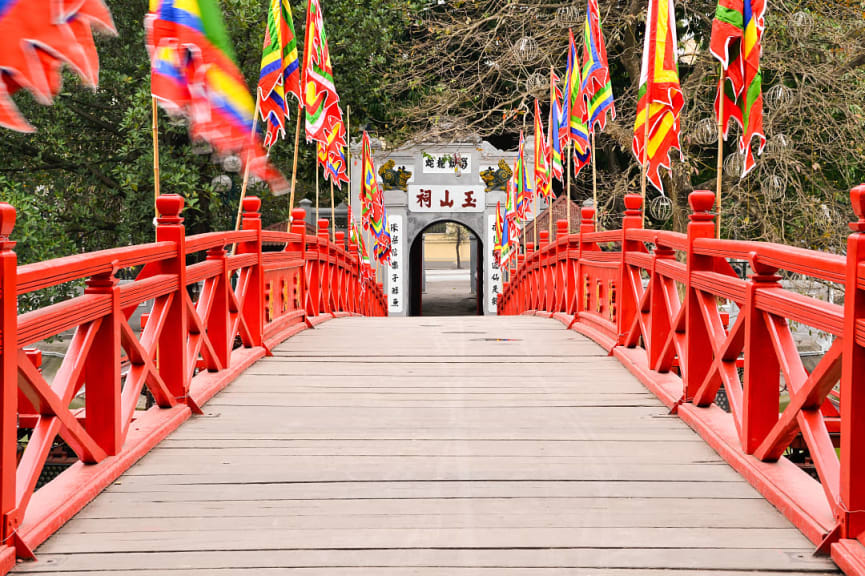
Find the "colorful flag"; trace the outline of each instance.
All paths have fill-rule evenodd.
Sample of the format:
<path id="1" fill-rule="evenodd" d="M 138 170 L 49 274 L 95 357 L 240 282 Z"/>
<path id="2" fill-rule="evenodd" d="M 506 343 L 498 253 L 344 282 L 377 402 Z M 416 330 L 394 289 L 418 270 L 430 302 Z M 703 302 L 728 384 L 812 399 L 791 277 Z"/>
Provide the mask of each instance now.
<path id="1" fill-rule="evenodd" d="M 762 153 L 766 143 L 763 127 L 762 73 L 760 68 L 761 42 L 764 29 L 765 0 L 720 0 L 713 23 L 710 50 L 721 63 L 725 71 L 724 75 L 729 82 L 720 82 L 715 104 L 716 117 L 719 116 L 721 98 L 725 98 L 723 118 L 719 119 L 722 125 L 725 141 L 729 133 L 731 121 L 735 120 L 741 128 L 741 136 L 739 140 L 739 151 L 744 155 L 745 161 L 742 178 L 756 166 L 752 147 L 753 139 L 758 138 L 758 154 Z"/>
<path id="2" fill-rule="evenodd" d="M 562 94 L 558 86 L 559 78 L 552 69 L 551 72 L 550 100 L 551 100 L 549 133 L 548 144 L 550 151 L 550 166 L 552 178 L 562 181 L 564 174 L 560 134 L 563 118 L 562 109 L 560 102 L 562 98 Z"/>
<path id="3" fill-rule="evenodd" d="M 362 141 L 362 178 L 360 190 L 361 210 L 361 222 L 364 230 L 368 230 L 373 227 L 381 227 L 383 206 L 381 189 L 378 182 L 371 152 L 371 147 L 368 134 L 364 131 Z"/>
<path id="4" fill-rule="evenodd" d="M 285 137 L 285 125 L 290 116 L 287 94 L 292 94 L 301 102 L 299 79 L 299 64 L 296 38 L 291 10 L 288 0 L 270 0 L 262 57 L 258 87 L 258 93 L 261 116 L 267 126 L 264 144 L 268 147 L 272 146 L 279 136 Z"/>
<path id="5" fill-rule="evenodd" d="M 541 117 L 539 101 L 536 98 L 535 103 L 534 136 L 534 167 L 535 189 L 537 194 L 544 199 L 548 199 L 552 192 L 551 182 L 549 178 L 550 172 L 549 166 L 547 161 L 548 149 Z"/>
<path id="6" fill-rule="evenodd" d="M 337 118 L 341 121 L 341 114 L 337 105 L 339 101 L 333 78 L 333 73 L 322 12 L 319 0 L 308 0 L 303 61 L 302 93 L 306 116 L 305 128 L 307 141 L 318 141 L 326 144 L 327 136 L 326 130 L 331 129 Z"/>
<path id="7" fill-rule="evenodd" d="M 661 167 L 671 169 L 669 154 L 673 148 L 681 150 L 679 139 L 680 127 L 679 118 L 684 102 L 679 80 L 677 61 L 677 36 L 673 0 L 649 0 L 649 9 L 647 17 L 639 96 L 633 143 L 634 154 L 641 165 L 645 160 L 648 179 L 663 194 L 663 187 L 659 171 Z M 648 144 L 645 138 L 648 132 Z"/>
<path id="8" fill-rule="evenodd" d="M 589 127 L 593 130 L 596 125 L 603 131 L 606 125 L 608 111 L 611 115 L 612 120 L 616 120 L 616 113 L 604 37 L 603 36 L 597 0 L 588 0 L 588 7 L 584 30 L 583 65 L 583 76 L 580 91 L 588 105 Z"/>
<path id="9" fill-rule="evenodd" d="M 1 0 L 0 5 L 0 75 L 0 126 L 22 132 L 31 132 L 35 129 L 25 120 L 11 98 L 12 94 L 23 88 L 32 94 L 38 103 L 49 105 L 61 89 L 63 64 L 68 65 L 87 86 L 94 87 L 99 83 L 99 60 L 92 34 L 91 28 L 110 33 L 116 33 L 110 12 L 101 0 L 87 0 L 78 2 L 50 0 Z"/>
<path id="10" fill-rule="evenodd" d="M 515 182 L 515 204 L 516 208 L 514 212 L 516 218 L 521 222 L 526 220 L 526 215 L 531 208 L 532 190 L 527 179 L 527 175 L 525 159 L 525 142 L 523 134 L 521 130 L 519 149 L 519 153 L 513 177 Z"/>
<path id="11" fill-rule="evenodd" d="M 258 139 L 252 132 L 255 109 L 254 102 L 243 77 L 233 60 L 233 52 L 216 0 L 151 0 L 151 11 L 146 18 L 147 38 L 152 61 L 152 95 L 171 113 L 189 117 L 191 138 L 207 140 L 220 155 L 238 154 L 242 162 L 249 162 L 251 172 L 271 185 L 276 193 L 285 192 L 289 187 L 283 176 L 268 163 L 266 155 Z"/>
<path id="12" fill-rule="evenodd" d="M 582 84 L 579 60 L 573 33 L 569 30 L 569 46 L 565 86 L 564 105 L 567 112 L 563 116 L 566 120 L 570 140 L 574 143 L 574 176 L 578 176 L 580 171 L 590 160 L 591 152 L 587 119 L 588 119 L 586 105 L 581 88 Z"/>
<path id="13" fill-rule="evenodd" d="M 325 179 L 331 179 L 337 187 L 341 188 L 342 183 L 347 183 L 348 179 L 345 152 L 345 129 L 341 120 L 341 111 L 339 118 L 330 130 L 326 132 L 326 139 L 325 143 L 318 143 L 318 161 L 324 169 Z"/>

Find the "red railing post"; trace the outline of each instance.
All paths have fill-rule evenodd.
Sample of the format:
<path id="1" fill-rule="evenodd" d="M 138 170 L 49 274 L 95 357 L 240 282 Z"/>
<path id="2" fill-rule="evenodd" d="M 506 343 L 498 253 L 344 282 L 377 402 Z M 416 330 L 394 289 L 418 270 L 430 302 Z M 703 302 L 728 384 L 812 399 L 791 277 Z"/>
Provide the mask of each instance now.
<path id="1" fill-rule="evenodd" d="M 858 221 L 850 225 L 854 233 L 848 239 L 845 309 L 841 389 L 841 440 L 840 463 L 841 476 L 842 536 L 848 538 L 857 538 L 865 543 L 865 276 L 862 272 L 865 267 L 865 185 L 852 189 L 851 198 Z"/>
<path id="2" fill-rule="evenodd" d="M 515 303 L 518 308 L 515 313 L 520 314 L 526 311 L 537 309 L 537 278 L 535 260 L 535 245 L 531 242 L 527 242 L 525 247 L 524 260 L 524 271 L 523 278 L 518 282 L 511 281 L 511 286 L 515 293 L 516 302 Z"/>
<path id="3" fill-rule="evenodd" d="M 16 243 L 9 238 L 14 228 L 16 217 L 16 209 L 7 203 L 0 203 L 0 366 L 2 364 L 0 406 L 0 473 L 0 517 L 2 521 L 0 528 L 0 560 L 9 554 L 4 554 L 3 547 L 11 544 L 10 539 L 17 528 L 19 520 L 14 513 L 16 505 L 17 431 L 18 390 L 17 365 L 17 257 L 13 249 Z"/>
<path id="4" fill-rule="evenodd" d="M 188 316 L 187 303 L 189 298 L 186 283 L 186 238 L 183 218 L 179 216 L 184 206 L 184 198 L 178 195 L 160 195 L 156 202 L 159 215 L 157 221 L 156 238 L 157 242 L 175 242 L 176 252 L 173 258 L 159 263 L 160 273 L 174 275 L 177 279 L 178 285 L 165 320 L 165 325 L 159 337 L 158 355 L 159 371 L 166 385 L 178 401 L 186 401 L 191 374 L 187 350 L 188 332 Z"/>
<path id="5" fill-rule="evenodd" d="M 567 220 L 558 220 L 556 224 L 556 253 L 555 276 L 556 281 L 555 294 L 555 309 L 551 312 L 562 312 L 566 311 L 567 294 L 570 283 L 567 279 L 567 261 L 568 239 L 568 224 Z"/>
<path id="6" fill-rule="evenodd" d="M 345 272 L 348 264 L 346 257 L 345 240 L 345 233 L 341 231 L 335 233 L 337 249 L 337 276 L 338 280 L 337 285 L 337 297 L 335 298 L 338 311 L 343 312 L 347 311 L 347 285 Z"/>
<path id="7" fill-rule="evenodd" d="M 320 294 L 312 296 L 319 299 L 319 313 L 327 313 L 332 312 L 330 305 L 330 282 L 331 274 L 329 237 L 330 239 L 329 224 L 329 220 L 325 219 L 319 219 L 317 223 L 317 233 L 319 241 L 319 274 L 320 282 L 319 284 Z"/>
<path id="8" fill-rule="evenodd" d="M 711 257 L 695 255 L 694 243 L 697 238 L 715 238 L 714 215 L 710 212 L 714 205 L 715 193 L 708 191 L 694 191 L 688 196 L 692 212 L 687 230 L 688 239 L 686 301 L 686 357 L 684 361 L 684 400 L 689 401 L 695 396 L 711 367 L 713 359 L 713 349 L 711 339 L 701 311 L 699 297 L 692 284 L 694 272 L 713 270 L 713 262 Z"/>
<path id="9" fill-rule="evenodd" d="M 256 262 L 249 270 L 248 286 L 242 303 L 244 320 L 251 334 L 254 346 L 261 346 L 263 342 L 265 304 L 262 241 L 262 225 L 260 213 L 261 200 L 257 197 L 247 196 L 243 202 L 242 231 L 255 231 L 255 237 L 252 241 L 239 243 L 237 254 L 253 254 L 257 256 Z"/>
<path id="10" fill-rule="evenodd" d="M 299 239 L 295 242 L 289 243 L 286 250 L 297 254 L 301 262 L 297 277 L 295 289 L 296 291 L 296 301 L 299 308 L 304 311 L 304 317 L 307 313 L 306 308 L 306 259 L 305 255 L 306 251 L 306 236 L 305 211 L 299 207 L 292 210 L 292 220 L 290 230 L 292 234 L 297 235 Z"/>
<path id="11" fill-rule="evenodd" d="M 349 264 L 350 268 L 349 279 L 349 312 L 354 314 L 358 313 L 358 299 L 360 275 L 360 261 L 359 248 L 356 242 L 352 241 L 349 236 L 348 248 L 349 252 Z"/>
<path id="12" fill-rule="evenodd" d="M 595 207 L 583 207 L 581 210 L 581 221 L 579 230 L 577 272 L 577 291 L 578 297 L 574 320 L 578 321 L 581 312 L 589 311 L 588 303 L 590 298 L 590 292 L 587 294 L 587 281 L 584 277 L 583 268 L 583 259 L 585 253 L 595 250 L 596 246 L 591 242 L 585 240 L 583 235 L 595 232 Z"/>
<path id="13" fill-rule="evenodd" d="M 106 296 L 110 299 L 110 310 L 102 319 L 93 341 L 93 350 L 98 350 L 99 354 L 89 354 L 85 362 L 86 395 L 85 400 L 85 423 L 87 431 L 105 452 L 109 457 L 119 453 L 123 444 L 121 420 L 121 383 L 120 298 L 118 281 L 115 277 L 116 269 L 111 272 L 95 276 L 89 279 L 84 293 Z"/>
<path id="14" fill-rule="evenodd" d="M 219 262 L 221 267 L 220 274 L 212 279 L 210 288 L 213 292 L 210 314 L 207 320 L 207 333 L 214 350 L 216 358 L 223 369 L 228 368 L 233 344 L 230 332 L 229 293 L 231 289 L 230 276 L 228 268 L 227 253 L 224 246 L 217 246 L 207 251 L 206 260 Z M 208 371 L 217 371 L 217 365 L 208 365 Z"/>
<path id="15" fill-rule="evenodd" d="M 616 314 L 617 334 L 617 345 L 624 345 L 627 333 L 638 311 L 639 304 L 634 296 L 634 291 L 630 289 L 629 283 L 630 279 L 627 263 L 627 252 L 645 252 L 643 243 L 628 240 L 627 235 L 629 230 L 642 228 L 643 224 L 642 212 L 643 200 L 639 194 L 627 194 L 624 199 L 625 210 L 622 222 L 622 236 L 621 258 L 617 290 Z M 635 281 L 640 281 L 638 276 Z"/>

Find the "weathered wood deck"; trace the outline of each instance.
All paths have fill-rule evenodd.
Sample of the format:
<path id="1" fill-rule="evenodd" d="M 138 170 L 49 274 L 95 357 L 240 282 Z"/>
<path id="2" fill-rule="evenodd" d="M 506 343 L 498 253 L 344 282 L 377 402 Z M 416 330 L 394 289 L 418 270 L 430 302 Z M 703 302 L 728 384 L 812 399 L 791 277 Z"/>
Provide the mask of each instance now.
<path id="1" fill-rule="evenodd" d="M 603 574 L 752 574 L 762 572 L 833 573 L 831 561 L 812 557 L 813 546 L 698 437 L 597 346 L 549 319 L 499 318 L 344 319 L 327 323 L 291 339 L 208 404 L 205 415 L 191 420 L 120 479 L 38 550 L 39 562 L 20 565 L 17 573 L 167 575 L 257 575 L 282 574 L 371 576 L 434 575 L 485 576 Z"/>

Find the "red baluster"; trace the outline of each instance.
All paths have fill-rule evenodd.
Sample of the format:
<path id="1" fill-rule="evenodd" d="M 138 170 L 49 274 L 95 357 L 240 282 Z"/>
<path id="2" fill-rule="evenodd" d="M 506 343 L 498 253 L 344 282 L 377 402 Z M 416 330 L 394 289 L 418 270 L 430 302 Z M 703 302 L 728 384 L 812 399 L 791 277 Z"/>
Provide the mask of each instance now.
<path id="1" fill-rule="evenodd" d="M 329 220 L 325 219 L 319 219 L 317 223 L 318 226 L 317 231 L 319 242 L 319 260 L 320 294 L 316 296 L 319 300 L 319 313 L 328 313 L 332 312 L 330 295 L 331 285 L 330 280 L 331 276 L 330 253 L 329 238 L 330 240 L 329 224 Z"/>
<path id="2" fill-rule="evenodd" d="M 173 275 L 177 278 L 178 286 L 166 317 L 165 325 L 159 338 L 158 357 L 159 372 L 168 388 L 177 400 L 186 401 L 191 373 L 187 354 L 188 326 L 187 303 L 189 298 L 186 288 L 186 240 L 185 229 L 180 214 L 184 206 L 184 199 L 178 195 L 161 195 L 156 202 L 160 216 L 157 220 L 156 238 L 158 242 L 168 241 L 177 244 L 174 258 L 162 261 L 158 264 L 160 273 Z"/>
<path id="3" fill-rule="evenodd" d="M 840 457 L 841 475 L 842 537 L 857 538 L 865 542 L 865 281 L 861 272 L 865 263 L 865 185 L 852 189 L 851 198 L 858 221 L 850 225 L 854 233 L 848 239 L 844 335 L 841 389 L 841 448 Z"/>
<path id="4" fill-rule="evenodd" d="M 565 312 L 567 307 L 568 293 L 571 284 L 568 280 L 568 261 L 567 257 L 568 247 L 568 220 L 558 220 L 556 224 L 556 251 L 555 270 L 556 290 L 555 306 L 552 312 Z"/>
<path id="5" fill-rule="evenodd" d="M 8 239 L 14 228 L 16 217 L 15 208 L 5 203 L 0 203 L 0 364 L 2 371 L 2 394 L 0 398 L 0 478 L 0 512 L 2 519 L 0 553 L 0 560 L 9 560 L 10 551 L 3 549 L 18 526 L 19 518 L 14 514 L 16 503 L 17 429 L 17 399 L 18 393 L 17 376 L 17 256 L 13 250 L 16 243 Z"/>
<path id="6" fill-rule="evenodd" d="M 708 328 L 700 309 L 700 303 L 697 291 L 692 285 L 693 273 L 700 271 L 711 271 L 713 267 L 712 257 L 695 255 L 694 243 L 697 238 L 715 238 L 714 216 L 711 212 L 716 197 L 712 191 L 695 191 L 690 194 L 689 201 L 692 211 L 688 228 L 687 279 L 686 294 L 686 358 L 684 364 L 684 395 L 686 400 L 693 399 L 710 369 L 713 359 L 713 350 Z"/>
<path id="7" fill-rule="evenodd" d="M 646 252 L 645 248 L 642 242 L 628 240 L 628 231 L 642 228 L 643 217 L 642 213 L 643 199 L 639 194 L 629 194 L 624 197 L 625 210 L 622 222 L 623 236 L 619 274 L 617 282 L 617 295 L 618 301 L 612 304 L 618 308 L 615 312 L 617 327 L 617 345 L 624 345 L 628 330 L 629 330 L 638 312 L 639 303 L 634 296 L 634 290 L 630 287 L 630 282 L 641 282 L 639 274 L 632 275 L 627 264 L 627 253 L 632 252 Z"/>
<path id="8" fill-rule="evenodd" d="M 242 230 L 247 231 L 255 231 L 255 237 L 252 241 L 241 243 L 238 247 L 237 254 L 256 254 L 257 258 L 256 263 L 246 272 L 249 276 L 245 297 L 241 305 L 243 309 L 243 316 L 251 334 L 253 347 L 263 345 L 264 311 L 265 304 L 262 243 L 262 226 L 260 214 L 261 199 L 252 196 L 244 198 L 243 205 Z"/>
<path id="9" fill-rule="evenodd" d="M 213 299 L 209 316 L 207 320 L 207 334 L 213 346 L 216 358 L 223 369 L 228 368 L 234 339 L 230 333 L 229 292 L 231 290 L 230 275 L 228 268 L 227 253 L 224 246 L 217 246 L 207 251 L 207 260 L 220 263 L 220 273 L 212 279 L 208 281 L 213 292 Z M 208 371 L 218 371 L 218 367 L 214 362 L 210 361 L 207 366 Z"/>
<path id="10" fill-rule="evenodd" d="M 578 300 L 577 311 L 575 315 L 575 322 L 579 319 L 580 313 L 591 310 L 591 288 L 587 288 L 586 272 L 583 264 L 583 260 L 585 253 L 598 250 L 597 246 L 592 242 L 586 240 L 585 235 L 595 232 L 595 207 L 583 207 L 581 210 L 581 219 L 578 244 L 577 282 Z"/>
<path id="11" fill-rule="evenodd" d="M 120 297 L 118 282 L 115 277 L 116 269 L 110 272 L 88 279 L 85 294 L 107 296 L 110 302 L 107 314 L 103 316 L 91 348 L 99 353 L 88 355 L 85 364 L 86 398 L 85 425 L 88 432 L 108 456 L 113 456 L 120 452 L 123 442 L 121 431 L 121 384 Z"/>

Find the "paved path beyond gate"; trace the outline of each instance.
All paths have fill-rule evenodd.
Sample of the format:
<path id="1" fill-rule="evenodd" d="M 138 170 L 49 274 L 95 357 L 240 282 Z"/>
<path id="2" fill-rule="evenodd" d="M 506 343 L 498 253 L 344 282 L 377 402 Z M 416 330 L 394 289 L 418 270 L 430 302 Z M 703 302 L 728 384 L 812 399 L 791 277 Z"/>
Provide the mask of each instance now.
<path id="1" fill-rule="evenodd" d="M 40 561 L 19 565 L 18 573 L 152 575 L 259 575 L 282 574 L 372 576 L 429 575 L 487 576 L 601 574 L 658 574 L 657 569 L 671 569 L 677 575 L 786 571 L 814 574 L 834 571 L 831 561 L 812 557 L 813 545 L 690 430 L 601 348 L 554 321 L 527 317 L 476 318 L 339 319 L 288 340 L 208 404 L 204 415 L 187 422 L 37 550 Z"/>

